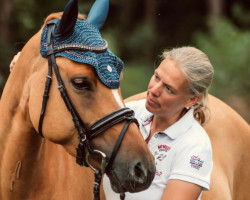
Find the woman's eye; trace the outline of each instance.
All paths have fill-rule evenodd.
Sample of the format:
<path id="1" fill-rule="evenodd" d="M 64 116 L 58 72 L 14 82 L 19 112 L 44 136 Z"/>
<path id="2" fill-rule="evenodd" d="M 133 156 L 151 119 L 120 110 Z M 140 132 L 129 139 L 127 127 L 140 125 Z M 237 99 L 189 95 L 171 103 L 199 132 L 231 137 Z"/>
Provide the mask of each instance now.
<path id="1" fill-rule="evenodd" d="M 154 76 L 155 80 L 159 80 L 159 77 L 156 73 Z"/>
<path id="2" fill-rule="evenodd" d="M 76 78 L 71 81 L 74 87 L 79 90 L 91 90 L 91 82 L 87 80 L 84 78 Z"/>
<path id="3" fill-rule="evenodd" d="M 166 91 L 171 94 L 175 94 L 173 90 L 170 88 L 166 86 Z"/>

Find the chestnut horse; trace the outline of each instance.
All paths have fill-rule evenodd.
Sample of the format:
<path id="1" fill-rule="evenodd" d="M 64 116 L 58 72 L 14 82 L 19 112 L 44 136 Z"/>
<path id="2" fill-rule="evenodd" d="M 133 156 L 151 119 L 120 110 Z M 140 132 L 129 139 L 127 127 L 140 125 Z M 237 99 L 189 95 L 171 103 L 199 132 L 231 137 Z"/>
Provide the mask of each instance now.
<path id="1" fill-rule="evenodd" d="M 79 143 L 78 131 L 66 106 L 58 90 L 57 79 L 53 71 L 52 76 L 52 81 L 47 102 L 46 111 L 42 125 L 44 138 L 39 135 L 39 122 L 45 83 L 48 70 L 48 60 L 40 55 L 40 46 L 41 36 L 44 25 L 41 30 L 30 39 L 24 47 L 20 56 L 6 83 L 0 102 L 0 200 L 47 200 L 51 199 L 70 200 L 82 199 L 87 200 L 93 199 L 92 189 L 94 173 L 88 168 L 77 165 L 75 161 L 77 154 L 76 149 Z M 87 64 L 72 61 L 64 57 L 57 57 L 56 62 L 61 77 L 69 97 L 73 103 L 81 119 L 88 127 L 99 119 L 124 107 L 119 88 L 115 89 L 108 88 L 100 81 L 94 67 Z M 152 181 L 155 173 L 154 159 L 142 137 L 136 124 L 130 123 L 108 175 L 116 192 L 136 192 L 148 188 Z M 102 152 L 106 155 L 108 161 L 126 122 L 126 119 L 105 130 L 89 141 L 92 148 Z M 101 160 L 98 155 L 92 154 L 89 158 L 92 167 L 99 168 Z M 53 19 L 58 18 L 59 14 L 52 14 L 45 20 L 45 24 Z M 81 152 L 85 155 L 86 151 Z"/>
<path id="2" fill-rule="evenodd" d="M 217 98 L 209 94 L 209 107 L 211 114 L 210 119 L 204 127 L 209 135 L 212 144 L 213 154 L 213 160 L 214 164 L 211 179 L 210 191 L 204 191 L 201 200 L 245 200 L 250 199 L 249 195 L 250 177 L 250 126 L 242 117 L 226 104 Z M 146 92 L 127 98 L 126 102 L 134 100 L 141 99 L 146 97 Z"/>

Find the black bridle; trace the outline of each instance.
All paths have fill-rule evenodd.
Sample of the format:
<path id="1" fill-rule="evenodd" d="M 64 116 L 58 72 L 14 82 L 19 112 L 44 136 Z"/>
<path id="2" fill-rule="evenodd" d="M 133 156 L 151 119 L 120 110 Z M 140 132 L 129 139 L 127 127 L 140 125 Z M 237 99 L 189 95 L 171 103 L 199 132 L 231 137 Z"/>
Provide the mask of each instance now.
<path id="1" fill-rule="evenodd" d="M 107 45 L 100 47 L 91 47 L 83 45 L 62 45 L 54 47 L 53 44 L 53 38 L 54 30 L 56 25 L 56 21 L 52 20 L 47 24 L 48 28 L 47 37 L 47 45 L 46 54 L 48 61 L 48 71 L 43 98 L 42 107 L 40 115 L 39 126 L 39 133 L 43 138 L 42 127 L 47 103 L 51 84 L 52 80 L 52 66 L 56 76 L 58 84 L 58 88 L 66 106 L 72 116 L 72 118 L 79 135 L 79 141 L 77 149 L 76 147 L 77 152 L 76 161 L 79 165 L 83 166 L 88 166 L 95 171 L 95 181 L 94 188 L 95 200 L 99 198 L 99 193 L 101 178 L 102 174 L 111 170 L 113 162 L 115 158 L 125 134 L 130 124 L 134 121 L 138 126 L 138 123 L 134 116 L 134 112 L 128 108 L 123 108 L 109 114 L 100 119 L 88 127 L 83 121 L 79 115 L 68 94 L 61 77 L 59 71 L 55 58 L 55 53 L 61 52 L 67 50 L 93 51 L 97 53 L 107 51 Z M 106 156 L 103 152 L 94 149 L 90 143 L 91 139 L 103 132 L 109 128 L 123 121 L 127 121 L 126 122 L 122 130 L 111 155 L 106 163 Z M 95 169 L 89 162 L 88 158 L 90 154 L 99 154 L 102 158 L 101 165 L 101 169 Z M 84 157 L 85 148 L 88 151 Z"/>

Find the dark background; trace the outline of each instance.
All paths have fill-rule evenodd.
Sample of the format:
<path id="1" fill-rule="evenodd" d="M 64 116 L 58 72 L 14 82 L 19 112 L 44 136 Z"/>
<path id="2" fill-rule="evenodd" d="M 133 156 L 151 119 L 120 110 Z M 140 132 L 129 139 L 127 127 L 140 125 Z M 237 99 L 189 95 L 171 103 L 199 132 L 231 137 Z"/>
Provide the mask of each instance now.
<path id="1" fill-rule="evenodd" d="M 106 23 L 101 31 L 102 36 L 108 41 L 111 50 L 122 58 L 125 63 L 124 75 L 124 79 L 122 83 L 122 91 L 124 98 L 142 91 L 146 90 L 148 81 L 158 63 L 156 58 L 165 49 L 169 49 L 173 47 L 190 46 L 194 46 L 205 52 L 209 57 L 215 69 L 215 77 L 211 88 L 210 93 L 225 101 L 235 109 L 249 122 L 250 122 L 250 51 L 250 0 L 140 0 L 110 0 L 110 10 Z M 46 16 L 53 12 L 58 12 L 63 10 L 68 0 L 0 0 L 0 95 L 9 74 L 9 65 L 13 57 L 25 44 L 41 27 Z M 94 0 L 79 0 L 79 12 L 87 14 Z"/>

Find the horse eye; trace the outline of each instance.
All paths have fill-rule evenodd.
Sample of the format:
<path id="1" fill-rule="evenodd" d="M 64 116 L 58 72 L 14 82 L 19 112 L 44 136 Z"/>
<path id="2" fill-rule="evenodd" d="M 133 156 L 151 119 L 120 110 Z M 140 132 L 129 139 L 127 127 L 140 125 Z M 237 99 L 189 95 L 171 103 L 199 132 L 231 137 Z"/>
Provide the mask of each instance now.
<path id="1" fill-rule="evenodd" d="M 84 78 L 76 78 L 71 81 L 74 87 L 78 90 L 91 90 L 91 82 L 87 80 Z"/>

